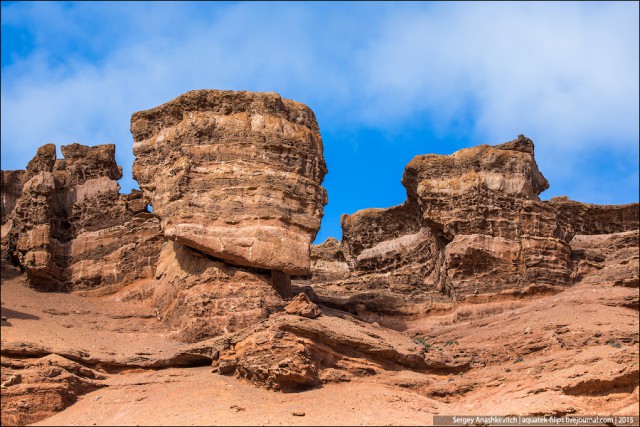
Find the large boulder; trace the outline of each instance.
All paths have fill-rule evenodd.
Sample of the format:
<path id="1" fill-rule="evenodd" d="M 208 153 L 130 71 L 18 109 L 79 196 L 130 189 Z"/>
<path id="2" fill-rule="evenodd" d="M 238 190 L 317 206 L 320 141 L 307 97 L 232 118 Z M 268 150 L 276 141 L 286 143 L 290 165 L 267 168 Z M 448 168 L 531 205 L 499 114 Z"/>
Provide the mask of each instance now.
<path id="1" fill-rule="evenodd" d="M 136 158 L 133 167 L 133 174 L 158 217 L 165 236 L 180 243 L 236 265 L 281 271 L 287 274 L 304 274 L 309 272 L 309 248 L 319 229 L 327 196 L 321 184 L 327 171 L 323 155 L 322 141 L 314 114 L 308 107 L 298 102 L 281 98 L 278 94 L 206 90 L 187 92 L 162 106 L 133 114 L 131 124 Z"/>

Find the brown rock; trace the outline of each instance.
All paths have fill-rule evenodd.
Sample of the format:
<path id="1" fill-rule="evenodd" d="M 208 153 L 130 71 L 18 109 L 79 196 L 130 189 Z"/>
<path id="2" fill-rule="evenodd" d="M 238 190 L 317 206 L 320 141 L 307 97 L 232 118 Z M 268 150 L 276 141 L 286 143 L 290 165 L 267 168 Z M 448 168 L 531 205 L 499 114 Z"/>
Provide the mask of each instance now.
<path id="1" fill-rule="evenodd" d="M 392 327 L 401 327 L 403 320 L 395 321 L 388 316 L 413 317 L 450 309 L 454 300 L 481 293 L 518 292 L 532 285 L 565 286 L 571 284 L 571 253 L 568 243 L 574 232 L 567 219 L 546 203 L 539 201 L 538 194 L 548 187 L 548 183 L 539 171 L 533 155 L 533 142 L 520 135 L 517 139 L 494 147 L 482 146 L 461 150 L 449 156 L 433 155 L 417 156 L 407 166 L 403 179 L 409 197 L 404 204 L 386 209 L 367 209 L 342 217 L 343 238 L 341 243 L 331 243 L 311 250 L 316 257 L 310 282 L 326 304 L 353 312 L 364 318 Z M 337 247 L 345 260 L 343 265 L 336 262 Z M 349 274 L 335 274 L 345 263 Z M 385 314 L 377 319 L 375 313 Z"/>
<path id="2" fill-rule="evenodd" d="M 161 243 L 158 220 L 142 206 L 140 193 L 120 196 L 117 180 L 122 176 L 121 168 L 115 163 L 115 145 L 89 147 L 77 144 L 60 147 L 66 158 L 55 160 L 55 147 L 51 144 L 41 147 L 27 168 L 26 179 L 6 227 L 3 226 L 3 248 L 6 236 L 8 256 L 17 262 L 26 272 L 32 286 L 45 290 L 77 290 L 114 285 L 121 286 L 139 279 L 153 277 L 155 266 Z"/>
<path id="3" fill-rule="evenodd" d="M 76 402 L 79 396 L 105 386 L 101 382 L 105 377 L 90 369 L 57 355 L 49 355 L 41 358 L 17 359 L 2 356 L 0 360 L 2 367 L 2 417 L 1 421 L 2 425 L 26 425 L 45 419 L 51 416 Z"/>
<path id="4" fill-rule="evenodd" d="M 299 293 L 284 309 L 287 313 L 296 315 L 312 319 L 316 318 L 321 315 L 321 311 L 317 305 L 310 301 L 310 300 L 305 293 Z"/>
<path id="5" fill-rule="evenodd" d="M 56 148 L 54 144 L 46 144 L 38 148 L 36 155 L 27 165 L 27 172 L 28 176 L 32 176 L 39 173 L 44 172 L 52 172 L 56 159 Z"/>
<path id="6" fill-rule="evenodd" d="M 569 223 L 574 227 L 576 234 L 588 235 L 601 234 L 608 234 L 629 231 L 638 230 L 639 220 L 639 204 L 635 203 L 623 205 L 599 205 L 577 202 L 564 197 L 555 197 L 546 202 L 562 215 L 566 217 Z"/>
<path id="7" fill-rule="evenodd" d="M 2 171 L 0 184 L 2 197 L 1 200 L 1 218 L 0 223 L 3 224 L 8 220 L 14 209 L 19 198 L 20 198 L 25 179 L 26 171 L 22 170 L 9 170 L 7 171 Z"/>
<path id="8" fill-rule="evenodd" d="M 343 251 L 341 242 L 331 237 L 321 244 L 311 246 L 310 259 L 311 270 L 313 273 L 315 281 L 324 280 L 332 280 L 345 278 L 350 275 L 350 270 Z"/>
<path id="9" fill-rule="evenodd" d="M 575 282 L 583 281 L 587 283 L 635 288 L 639 287 L 638 256 L 639 234 L 637 230 L 610 234 L 586 235 L 576 235 L 571 243 L 573 266 L 574 271 L 573 276 Z"/>
<path id="10" fill-rule="evenodd" d="M 177 332 L 177 339 L 188 342 L 194 342 L 209 338 L 233 333 L 249 327 L 261 320 L 268 318 L 270 314 L 283 309 L 285 303 L 272 284 L 270 272 L 232 266 L 176 242 L 168 241 L 164 245 L 159 258 L 156 275 L 157 279 L 152 299 L 161 314 L 162 319 Z"/>
<path id="11" fill-rule="evenodd" d="M 9 231 L 12 227 L 12 223 L 11 218 L 16 205 L 22 194 L 22 191 L 26 177 L 26 171 L 22 170 L 17 170 L 13 171 L 2 171 L 0 176 L 1 180 L 0 185 L 1 193 L 1 211 L 0 246 L 0 259 L 3 263 L 12 264 L 18 263 L 12 258 L 14 251 L 9 239 Z"/>
<path id="12" fill-rule="evenodd" d="M 330 316 L 323 316 L 313 320 L 300 316 L 285 314 L 274 315 L 266 321 L 229 338 L 231 345 L 220 351 L 220 363 L 224 363 L 226 374 L 233 373 L 250 380 L 258 385 L 275 390 L 293 391 L 306 389 L 320 385 L 323 370 L 339 369 L 351 376 L 371 375 L 383 369 L 397 370 L 402 367 L 419 370 L 429 369 L 421 350 L 405 336 L 397 332 L 376 327 L 348 316 L 337 317 L 334 311 Z"/>
<path id="13" fill-rule="evenodd" d="M 274 93 L 260 93 L 202 90 L 189 92 L 157 108 L 136 113 L 132 116 L 131 129 L 134 139 L 134 176 L 159 217 L 166 237 L 236 265 L 278 270 L 290 274 L 304 274 L 309 272 L 309 247 L 319 228 L 324 206 L 327 201 L 326 192 L 321 186 L 326 170 L 321 136 L 313 112 L 303 104 L 282 98 Z"/>

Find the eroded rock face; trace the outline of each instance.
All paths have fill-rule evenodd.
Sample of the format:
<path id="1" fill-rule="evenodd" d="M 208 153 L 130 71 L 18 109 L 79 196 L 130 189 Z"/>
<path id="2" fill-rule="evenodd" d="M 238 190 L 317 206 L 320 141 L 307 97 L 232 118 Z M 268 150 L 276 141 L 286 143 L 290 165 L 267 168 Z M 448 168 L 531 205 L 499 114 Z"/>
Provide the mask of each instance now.
<path id="1" fill-rule="evenodd" d="M 219 356 L 213 364 L 220 374 L 236 374 L 269 389 L 291 391 L 308 389 L 322 383 L 348 381 L 352 378 L 376 374 L 385 369 L 400 369 L 429 370 L 430 360 L 419 346 L 399 333 L 366 323 L 330 310 L 328 315 L 312 319 L 301 316 L 282 313 L 277 314 L 252 328 L 229 337 L 222 348 L 218 350 Z"/>
<path id="2" fill-rule="evenodd" d="M 166 237 L 236 265 L 276 270 L 291 274 L 304 274 L 309 272 L 309 247 L 319 229 L 324 206 L 327 202 L 326 191 L 320 186 L 327 171 L 324 161 L 322 141 L 314 114 L 306 105 L 279 97 L 276 93 L 260 93 L 202 90 L 189 92 L 157 108 L 136 113 L 132 116 L 131 129 L 135 141 L 133 174 L 161 221 L 161 226 Z"/>
<path id="3" fill-rule="evenodd" d="M 567 197 L 555 197 L 546 202 L 561 214 L 565 216 L 572 225 L 575 230 L 576 234 L 590 235 L 599 234 L 608 234 L 629 231 L 638 230 L 639 216 L 640 209 L 638 203 L 627 204 L 623 205 L 598 205 L 578 202 L 571 200 Z"/>
<path id="4" fill-rule="evenodd" d="M 9 216 L 13 211 L 16 205 L 16 204 L 22 193 L 26 171 L 22 170 L 8 170 L 6 171 L 2 171 L 1 178 L 1 219 L 0 223 L 4 225 Z"/>
<path id="5" fill-rule="evenodd" d="M 538 196 L 549 184 L 539 171 L 533 155 L 533 144 L 530 139 L 520 136 L 515 140 L 494 147 L 486 145 L 461 150 L 449 156 L 437 155 L 416 156 L 407 166 L 402 181 L 407 190 L 408 198 L 404 204 L 386 209 L 367 209 L 342 217 L 343 242 L 332 242 L 330 252 L 327 243 L 313 249 L 318 255 L 311 280 L 319 294 L 331 303 L 363 315 L 365 311 L 402 315 L 418 315 L 445 308 L 448 301 L 464 298 L 468 295 L 520 290 L 532 285 L 565 286 L 571 284 L 571 251 L 568 243 L 573 235 L 573 229 L 565 216 L 559 215 L 553 206 L 539 200 Z M 343 253 L 350 275 L 336 276 L 337 264 L 334 254 Z"/>
<path id="6" fill-rule="evenodd" d="M 342 248 L 342 243 L 331 237 L 321 244 L 311 246 L 310 257 L 311 267 L 315 280 L 332 280 L 345 278 L 350 275 L 350 269 Z"/>
<path id="7" fill-rule="evenodd" d="M 267 318 L 273 313 L 281 311 L 286 304 L 273 285 L 270 272 L 233 266 L 173 241 L 166 241 L 159 258 L 152 300 L 161 318 L 171 327 L 176 330 L 176 336 L 180 341 L 193 342 L 239 331 Z"/>
<path id="8" fill-rule="evenodd" d="M 38 358 L 16 359 L 4 356 L 0 357 L 0 363 L 2 367 L 2 412 L 1 425 L 27 425 L 47 418 L 75 403 L 79 396 L 106 386 L 100 382 L 106 377 L 93 370 L 60 356 L 53 354 Z"/>
<path id="9" fill-rule="evenodd" d="M 48 144 L 40 148 L 24 174 L 24 185 L 6 224 L 6 239 L 10 255 L 26 272 L 31 285 L 44 290 L 79 290 L 111 285 L 123 286 L 136 280 L 153 277 L 156 261 L 160 250 L 161 238 L 158 220 L 148 212 L 140 192 L 135 191 L 128 195 L 120 195 L 117 181 L 122 175 L 121 168 L 115 163 L 115 145 L 88 147 L 77 143 L 61 147 L 64 159 L 56 159 L 55 145 Z M 3 242 L 5 235 L 5 226 L 3 226 Z"/>
<path id="10" fill-rule="evenodd" d="M 617 286 L 632 288 L 639 288 L 638 258 L 639 233 L 637 228 L 632 231 L 625 231 L 617 233 L 603 234 L 584 234 L 576 235 L 571 243 L 574 274 L 574 280 L 602 285 Z M 636 296 L 634 309 L 638 309 Z M 629 308 L 634 308 L 631 304 Z"/>
<path id="11" fill-rule="evenodd" d="M 533 142 L 520 135 L 517 140 L 493 147 L 483 146 L 461 150 L 449 156 L 428 155 L 415 157 L 407 166 L 403 179 L 409 198 L 419 206 L 423 221 L 448 241 L 445 251 L 445 280 L 460 294 L 495 291 L 531 284 L 569 285 L 570 281 L 570 251 L 568 243 L 572 237 L 572 227 L 560 218 L 555 210 L 539 200 L 538 195 L 548 187 L 548 183 L 538 170 L 533 154 Z"/>
<path id="12" fill-rule="evenodd" d="M 308 296 L 304 293 L 299 293 L 286 307 L 285 305 L 284 311 L 288 313 L 312 319 L 316 318 L 321 315 L 321 311 L 317 305 L 310 300 Z"/>

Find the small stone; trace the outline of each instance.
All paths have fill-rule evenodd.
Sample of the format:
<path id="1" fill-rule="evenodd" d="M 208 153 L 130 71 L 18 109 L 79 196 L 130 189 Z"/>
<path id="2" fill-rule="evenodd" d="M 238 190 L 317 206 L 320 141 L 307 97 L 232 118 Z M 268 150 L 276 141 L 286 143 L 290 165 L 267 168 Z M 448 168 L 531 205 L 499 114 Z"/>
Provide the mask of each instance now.
<path id="1" fill-rule="evenodd" d="M 305 412 L 297 411 L 292 412 L 292 415 L 295 416 L 296 416 L 300 417 L 305 416 Z"/>
<path id="2" fill-rule="evenodd" d="M 321 311 L 317 305 L 311 301 L 305 293 L 300 293 L 285 307 L 285 311 L 290 314 L 294 314 L 296 315 L 313 319 L 321 315 Z"/>
<path id="3" fill-rule="evenodd" d="M 19 374 L 15 374 L 17 375 L 13 375 L 1 384 L 2 388 L 6 388 L 13 385 L 20 384 L 22 381 L 22 376 Z"/>

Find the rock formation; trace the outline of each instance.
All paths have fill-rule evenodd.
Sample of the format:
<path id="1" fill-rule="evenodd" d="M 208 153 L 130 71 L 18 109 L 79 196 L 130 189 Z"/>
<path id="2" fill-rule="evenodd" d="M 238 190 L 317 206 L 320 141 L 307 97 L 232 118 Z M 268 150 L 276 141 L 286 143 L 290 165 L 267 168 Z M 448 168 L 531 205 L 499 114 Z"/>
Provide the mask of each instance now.
<path id="1" fill-rule="evenodd" d="M 105 386 L 99 382 L 106 377 L 91 369 L 57 355 L 53 354 L 39 358 L 15 359 L 2 358 L 2 412 L 1 421 L 2 425 L 26 425 L 49 417 L 75 403 L 78 397 L 89 392 Z"/>
<path id="2" fill-rule="evenodd" d="M 179 341 L 194 342 L 239 331 L 267 318 L 272 314 L 283 309 L 286 304 L 273 285 L 271 274 L 267 271 L 231 265 L 176 242 L 169 241 L 164 244 L 159 258 L 155 282 L 152 291 L 152 300 L 164 322 L 175 330 Z"/>
<path id="3" fill-rule="evenodd" d="M 324 383 L 349 381 L 353 376 L 374 375 L 378 370 L 406 368 L 425 371 L 428 367 L 420 347 L 397 332 L 374 326 L 338 312 L 330 312 L 328 316 L 323 316 L 312 319 L 303 316 L 279 313 L 250 329 L 229 337 L 222 348 L 216 350 L 219 356 L 214 360 L 214 366 L 222 375 L 235 373 L 252 381 L 258 385 L 277 390 L 291 391 L 307 389 Z"/>
<path id="4" fill-rule="evenodd" d="M 573 223 L 581 230 L 582 224 L 575 219 L 581 216 L 576 207 L 560 209 L 559 202 L 541 202 L 538 196 L 549 184 L 537 168 L 532 140 L 521 135 L 515 140 L 492 147 L 487 145 L 461 150 L 449 156 L 435 155 L 417 156 L 407 165 L 402 182 L 407 190 L 407 200 L 404 204 L 386 209 L 367 209 L 342 217 L 343 242 L 331 240 L 312 248 L 313 273 L 310 280 L 300 283 L 311 284 L 324 301 L 378 321 L 374 313 L 386 313 L 386 325 L 393 326 L 389 316 L 405 316 L 450 309 L 456 300 L 499 292 L 523 292 L 530 286 L 552 288 L 572 284 L 572 263 L 569 243 L 574 235 Z M 628 228 L 637 220 L 637 205 L 611 210 L 590 208 L 593 216 L 600 215 L 611 229 L 623 224 Z M 618 212 L 616 221 L 609 221 L 606 212 Z"/>
<path id="5" fill-rule="evenodd" d="M 598 205 L 578 202 L 570 200 L 567 196 L 555 197 L 545 203 L 549 204 L 559 213 L 565 216 L 574 229 L 576 234 L 590 235 L 599 234 L 608 234 L 620 232 L 637 230 L 639 221 L 640 211 L 639 207 L 637 203 L 622 205 Z"/>
<path id="6" fill-rule="evenodd" d="M 120 195 L 117 181 L 122 175 L 121 168 L 115 163 L 115 145 L 105 145 L 92 147 L 76 144 L 60 147 L 65 158 L 56 160 L 56 150 L 52 143 L 39 148 L 37 154 L 24 171 L 3 172 L 3 225 L 3 247 L 7 247 L 4 259 L 12 259 L 24 269 L 31 285 L 42 290 L 80 290 L 113 285 L 122 286 L 140 279 L 153 277 L 161 243 L 158 222 L 148 211 L 139 191 L 134 191 L 128 195 Z"/>
<path id="7" fill-rule="evenodd" d="M 22 193 L 22 188 L 24 184 L 24 178 L 27 171 L 21 170 L 9 170 L 7 171 L 2 171 L 0 184 L 2 197 L 1 200 L 1 218 L 0 223 L 4 224 L 14 209 Z"/>
<path id="8" fill-rule="evenodd" d="M 289 274 L 304 274 L 309 272 L 309 247 L 319 229 L 324 206 L 327 202 L 326 192 L 321 185 L 326 171 L 322 141 L 314 114 L 306 105 L 279 97 L 276 93 L 260 93 L 202 90 L 189 92 L 159 107 L 133 114 L 131 125 L 136 158 L 133 169 L 134 176 L 160 220 L 165 236 L 235 265 L 280 271 Z"/>
<path id="9" fill-rule="evenodd" d="M 153 301 L 164 319 L 179 330 L 180 340 L 195 341 L 238 331 L 266 318 L 286 306 L 285 299 L 293 296 L 289 274 L 309 273 L 309 247 L 318 231 L 327 197 L 321 184 L 327 170 L 324 162 L 322 141 L 313 112 L 303 104 L 281 98 L 278 94 L 203 90 L 189 92 L 161 106 L 133 114 L 131 124 L 136 158 L 133 171 L 147 200 L 151 203 L 166 238 L 173 242 L 165 242 L 156 276 L 158 280 L 153 292 Z"/>
<path id="10" fill-rule="evenodd" d="M 65 158 L 57 160 L 55 145 L 43 145 L 24 171 L 2 171 L 2 424 L 33 423 L 67 407 L 80 395 L 102 387 L 117 389 L 143 370 L 212 364 L 214 373 L 239 376 L 270 390 L 297 391 L 377 375 L 393 390 L 400 388 L 427 399 L 432 413 L 463 413 L 466 409 L 513 414 L 633 413 L 638 403 L 638 203 L 621 206 L 590 205 L 559 198 L 543 202 L 538 195 L 550 185 L 537 168 L 532 141 L 522 136 L 504 144 L 463 149 L 450 155 L 419 155 L 407 165 L 402 181 L 408 196 L 403 204 L 385 209 L 366 209 L 341 218 L 344 238 L 309 247 L 319 228 L 327 196 L 321 185 L 326 171 L 321 136 L 312 110 L 276 94 L 204 90 L 189 92 L 161 106 L 133 114 L 131 124 L 135 152 L 134 174 L 142 190 L 120 195 L 117 181 L 122 175 L 112 144 L 91 147 L 75 144 L 60 147 Z M 19 265 L 33 289 L 66 293 L 39 293 L 6 276 L 4 266 L 9 262 Z M 130 380 L 131 388 L 151 383 Z M 509 398 L 525 409 L 509 406 Z"/>
<path id="11" fill-rule="evenodd" d="M 538 195 L 548 187 L 548 182 L 537 169 L 532 141 L 520 135 L 518 139 L 495 147 L 483 146 L 461 150 L 450 156 L 425 155 L 414 158 L 407 166 L 403 180 L 409 198 L 419 206 L 422 218 L 440 238 L 446 241 L 444 267 L 446 272 L 440 285 L 463 295 L 477 292 L 492 292 L 534 284 L 557 285 L 565 286 L 570 284 L 570 251 L 568 243 L 572 239 L 573 228 L 559 216 L 554 209 L 539 201 Z"/>

